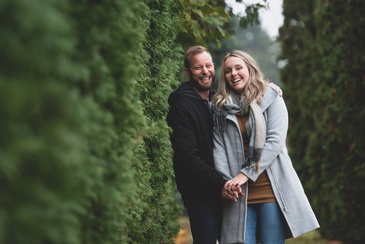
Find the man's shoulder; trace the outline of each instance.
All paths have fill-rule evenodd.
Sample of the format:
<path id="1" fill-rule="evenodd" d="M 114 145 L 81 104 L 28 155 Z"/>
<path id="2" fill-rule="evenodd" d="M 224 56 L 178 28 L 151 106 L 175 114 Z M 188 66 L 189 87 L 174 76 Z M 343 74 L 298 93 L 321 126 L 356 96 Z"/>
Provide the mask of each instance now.
<path id="1" fill-rule="evenodd" d="M 183 114 L 188 115 L 188 114 L 192 115 L 197 113 L 201 113 L 202 112 L 198 102 L 197 101 L 197 100 L 191 97 L 186 97 L 182 96 L 184 97 L 180 97 L 170 109 L 170 113 L 182 115 Z"/>

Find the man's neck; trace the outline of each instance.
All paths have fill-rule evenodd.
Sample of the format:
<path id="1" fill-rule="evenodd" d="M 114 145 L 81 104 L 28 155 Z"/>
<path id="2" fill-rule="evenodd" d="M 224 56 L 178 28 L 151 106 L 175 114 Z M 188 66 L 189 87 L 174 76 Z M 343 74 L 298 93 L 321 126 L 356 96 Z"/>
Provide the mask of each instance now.
<path id="1" fill-rule="evenodd" d="M 197 88 L 193 87 L 196 92 L 200 95 L 203 100 L 208 100 L 209 98 L 209 90 L 205 91 L 198 90 Z"/>

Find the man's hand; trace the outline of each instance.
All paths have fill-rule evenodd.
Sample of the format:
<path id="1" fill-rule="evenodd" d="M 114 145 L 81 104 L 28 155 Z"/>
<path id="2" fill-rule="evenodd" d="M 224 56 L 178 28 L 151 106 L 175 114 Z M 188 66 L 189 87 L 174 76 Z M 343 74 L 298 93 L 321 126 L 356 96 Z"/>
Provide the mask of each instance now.
<path id="1" fill-rule="evenodd" d="M 237 201 L 239 196 L 240 196 L 244 195 L 241 189 L 237 190 L 239 189 L 233 190 L 228 190 L 224 188 L 223 187 L 221 195 L 222 197 L 222 198 L 234 201 Z"/>
<path id="2" fill-rule="evenodd" d="M 239 174 L 231 180 L 227 181 L 222 190 L 222 197 L 233 201 L 237 201 L 239 197 L 244 195 L 243 191 L 242 193 L 242 187 L 240 187 L 248 181 L 247 175 L 246 177 L 245 175 L 241 173 Z"/>

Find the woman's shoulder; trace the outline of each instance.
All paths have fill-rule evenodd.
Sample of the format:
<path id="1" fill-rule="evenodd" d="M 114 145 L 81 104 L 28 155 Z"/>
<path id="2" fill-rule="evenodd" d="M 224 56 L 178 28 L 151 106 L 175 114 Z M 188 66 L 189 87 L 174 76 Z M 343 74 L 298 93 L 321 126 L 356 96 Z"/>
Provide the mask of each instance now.
<path id="1" fill-rule="evenodd" d="M 266 110 L 276 99 L 280 98 L 279 94 L 277 90 L 270 86 L 267 86 L 267 87 L 262 98 L 262 100 L 260 106 L 262 111 Z"/>

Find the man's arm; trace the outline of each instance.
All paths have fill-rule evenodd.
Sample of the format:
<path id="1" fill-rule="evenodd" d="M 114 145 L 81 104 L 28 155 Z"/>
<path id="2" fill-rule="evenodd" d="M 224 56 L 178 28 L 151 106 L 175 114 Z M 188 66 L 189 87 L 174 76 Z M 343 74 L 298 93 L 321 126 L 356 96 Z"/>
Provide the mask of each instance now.
<path id="1" fill-rule="evenodd" d="M 216 190 L 220 192 L 226 181 L 214 168 L 213 163 L 209 164 L 202 158 L 202 152 L 199 151 L 198 138 L 197 139 L 198 133 L 196 133 L 194 126 L 194 121 L 187 109 L 177 107 L 171 111 L 171 119 L 169 123 L 173 130 L 171 136 L 171 140 L 175 155 L 178 159 L 178 165 L 174 166 L 179 170 L 183 170 L 192 180 L 198 184 L 206 185 L 208 187 L 215 187 Z"/>

